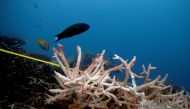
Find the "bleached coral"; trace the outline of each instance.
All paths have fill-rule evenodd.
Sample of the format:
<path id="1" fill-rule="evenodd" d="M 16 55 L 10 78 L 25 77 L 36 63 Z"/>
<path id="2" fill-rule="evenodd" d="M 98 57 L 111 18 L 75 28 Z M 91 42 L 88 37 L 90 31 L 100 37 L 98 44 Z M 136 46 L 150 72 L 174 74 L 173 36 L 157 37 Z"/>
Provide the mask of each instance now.
<path id="1" fill-rule="evenodd" d="M 150 103 L 155 106 L 152 107 L 157 106 L 163 102 L 164 102 L 166 106 L 171 107 L 174 105 L 177 105 L 185 109 L 190 108 L 190 101 L 189 96 L 184 97 L 184 91 L 179 92 L 175 94 L 168 92 L 164 91 L 164 90 L 173 88 L 169 85 L 167 87 L 164 83 L 168 75 L 166 75 L 161 81 L 160 79 L 161 77 L 159 76 L 151 82 L 149 78 L 150 71 L 156 69 L 156 67 L 153 67 L 150 63 L 147 70 L 143 64 L 143 72 L 140 76 L 131 70 L 134 65 L 136 61 L 135 55 L 132 60 L 128 62 L 115 53 L 114 59 L 118 60 L 122 63 L 119 65 L 105 70 L 103 65 L 107 62 L 104 59 L 105 49 L 99 54 L 85 70 L 80 70 L 81 52 L 81 47 L 77 46 L 78 57 L 75 68 L 70 68 L 70 67 L 64 54 L 62 45 L 58 45 L 58 50 L 54 48 L 54 56 L 59 64 L 65 75 L 63 75 L 55 70 L 55 77 L 60 85 L 60 89 L 50 89 L 49 91 L 56 96 L 52 96 L 48 95 L 47 103 L 50 103 L 60 101 L 69 101 L 69 108 L 73 108 L 77 107 L 82 109 L 86 107 L 95 108 L 104 108 L 106 109 L 111 108 L 140 109 L 145 108 L 143 107 L 151 106 Z M 109 75 L 111 73 L 120 70 L 125 70 L 125 81 L 117 81 L 115 75 L 112 79 Z M 138 78 L 144 78 L 144 84 L 137 86 L 135 79 Z M 128 84 L 130 75 L 132 85 Z M 151 109 L 158 109 L 156 108 L 150 108 Z"/>

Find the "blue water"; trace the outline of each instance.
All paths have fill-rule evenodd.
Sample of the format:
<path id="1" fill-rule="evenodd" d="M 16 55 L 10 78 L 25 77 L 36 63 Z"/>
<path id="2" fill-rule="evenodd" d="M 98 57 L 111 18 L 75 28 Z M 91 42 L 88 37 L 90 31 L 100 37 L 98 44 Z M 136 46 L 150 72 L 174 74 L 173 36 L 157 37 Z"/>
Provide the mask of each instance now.
<path id="1" fill-rule="evenodd" d="M 129 58 L 130 60 L 133 56 L 137 56 L 137 62 L 134 69 L 139 72 L 142 64 L 148 65 L 148 63 L 158 67 L 158 69 L 152 72 L 153 78 L 157 75 L 162 75 L 168 73 L 169 77 L 168 81 L 186 89 L 190 90 L 189 80 L 190 74 L 190 32 L 190 0 L 0 0 L 0 33 L 6 34 L 9 33 L 15 33 L 22 37 L 26 42 L 25 48 L 30 52 L 44 53 L 50 56 L 53 56 L 52 50 L 46 51 L 42 50 L 34 41 L 38 39 L 44 39 L 50 42 L 51 47 L 55 47 L 54 36 L 62 31 L 67 27 L 72 24 L 80 22 L 84 22 L 90 24 L 91 28 L 86 32 L 74 37 L 63 40 L 59 42 L 65 46 L 66 55 L 70 55 L 72 53 L 76 53 L 76 45 L 81 45 L 83 52 L 92 51 L 95 53 L 99 53 L 104 49 L 110 54 L 116 53 L 125 59 Z M 122 77 L 123 73 L 118 76 Z"/>

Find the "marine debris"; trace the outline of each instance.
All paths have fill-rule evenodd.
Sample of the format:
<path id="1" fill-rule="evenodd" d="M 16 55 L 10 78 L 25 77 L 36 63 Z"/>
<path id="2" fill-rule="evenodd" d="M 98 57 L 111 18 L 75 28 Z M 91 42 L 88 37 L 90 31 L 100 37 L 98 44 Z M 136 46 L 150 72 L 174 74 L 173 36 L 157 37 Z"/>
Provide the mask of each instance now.
<path id="1" fill-rule="evenodd" d="M 104 109 L 161 109 L 190 109 L 190 97 L 188 93 L 183 90 L 178 92 L 172 93 L 172 89 L 171 85 L 164 85 L 168 75 L 167 73 L 162 79 L 161 76 L 157 76 L 154 80 L 150 80 L 149 76 L 151 71 L 157 68 L 150 64 L 147 68 L 143 65 L 142 67 L 143 71 L 141 74 L 134 73 L 132 69 L 134 67 L 136 60 L 135 55 L 132 60 L 126 60 L 116 54 L 113 55 L 116 57 L 112 58 L 121 62 L 121 64 L 111 68 L 105 70 L 104 67 L 105 62 L 104 58 L 105 50 L 102 51 L 99 56 L 94 58 L 91 63 L 86 69 L 82 70 L 80 69 L 81 57 L 82 51 L 81 53 L 81 48 L 77 45 L 77 50 L 78 56 L 75 68 L 71 68 L 64 54 L 63 47 L 62 45 L 58 44 L 58 49 L 54 49 L 54 56 L 61 67 L 64 74 L 58 73 L 60 72 L 55 71 L 55 78 L 59 84 L 60 88 L 50 89 L 48 90 L 53 94 L 48 94 L 46 102 L 47 104 L 56 103 L 64 107 L 68 106 L 69 109 L 83 109 L 90 108 L 95 109 L 99 108 Z M 125 70 L 125 81 L 117 81 L 115 76 L 112 78 L 108 75 L 114 72 L 120 70 Z M 144 79 L 144 83 L 137 85 L 136 80 L 137 78 Z"/>

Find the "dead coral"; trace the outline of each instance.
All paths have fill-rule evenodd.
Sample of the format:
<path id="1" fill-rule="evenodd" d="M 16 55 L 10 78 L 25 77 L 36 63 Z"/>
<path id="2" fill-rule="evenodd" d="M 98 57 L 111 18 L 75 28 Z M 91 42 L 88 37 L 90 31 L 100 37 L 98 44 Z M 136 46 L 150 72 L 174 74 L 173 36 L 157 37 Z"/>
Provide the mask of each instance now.
<path id="1" fill-rule="evenodd" d="M 78 56 L 75 68 L 70 68 L 70 67 L 64 54 L 62 45 L 58 45 L 59 50 L 54 49 L 54 56 L 61 67 L 65 75 L 60 74 L 59 72 L 55 71 L 55 77 L 60 85 L 60 89 L 52 89 L 48 90 L 53 94 L 53 96 L 49 95 L 45 103 L 51 103 L 60 101 L 66 102 L 70 101 L 69 108 L 74 109 L 77 107 L 81 109 L 87 108 L 91 108 L 112 109 L 112 108 L 117 109 L 121 108 L 128 109 L 156 109 L 161 108 L 165 109 L 177 107 L 177 108 L 188 109 L 190 108 L 190 98 L 188 94 L 184 94 L 184 91 L 179 92 L 175 93 L 166 92 L 165 90 L 170 88 L 172 90 L 170 85 L 167 86 L 163 83 L 166 81 L 168 74 L 162 80 L 160 75 L 155 79 L 151 81 L 149 77 L 150 71 L 156 69 L 156 67 L 152 67 L 150 63 L 147 70 L 143 64 L 143 73 L 140 75 L 136 73 L 131 70 L 134 65 L 136 61 L 135 55 L 132 60 L 128 62 L 116 54 L 114 55 L 114 59 L 118 60 L 122 63 L 115 67 L 105 70 L 104 67 L 105 59 L 104 61 L 103 57 L 105 53 L 104 49 L 99 56 L 95 58 L 89 66 L 84 70 L 80 70 L 81 54 L 81 49 L 78 45 L 77 48 Z M 109 75 L 111 72 L 120 70 L 125 70 L 125 79 L 123 82 L 117 81 L 115 77 L 111 78 Z M 137 86 L 135 79 L 138 78 L 144 78 L 144 84 Z M 130 75 L 131 81 L 131 85 L 128 83 Z"/>

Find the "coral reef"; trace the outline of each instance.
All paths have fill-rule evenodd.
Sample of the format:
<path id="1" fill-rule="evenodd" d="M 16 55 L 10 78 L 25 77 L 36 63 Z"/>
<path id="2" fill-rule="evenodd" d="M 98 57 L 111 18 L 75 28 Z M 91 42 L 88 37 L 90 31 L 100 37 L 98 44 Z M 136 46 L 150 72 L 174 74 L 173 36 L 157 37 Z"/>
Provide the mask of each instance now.
<path id="1" fill-rule="evenodd" d="M 21 53 L 25 53 L 26 52 L 22 47 L 23 44 L 24 46 L 26 42 L 24 42 L 26 41 L 22 39 L 17 37 L 16 34 L 12 34 L 4 35 L 0 34 L 0 48 L 4 48 L 4 49 L 12 51 Z"/>
<path id="2" fill-rule="evenodd" d="M 147 68 L 143 65 L 142 67 L 143 71 L 140 75 L 132 71 L 132 67 L 134 67 L 136 60 L 135 55 L 131 61 L 129 61 L 124 59 L 115 53 L 113 59 L 120 61 L 122 63 L 119 65 L 108 69 L 104 69 L 104 65 L 107 63 L 104 59 L 105 49 L 98 56 L 93 59 L 91 64 L 87 68 L 83 70 L 80 69 L 81 57 L 81 47 L 77 46 L 78 57 L 76 62 L 76 66 L 72 69 L 66 60 L 63 49 L 63 46 L 59 44 L 58 46 L 58 50 L 54 48 L 54 56 L 61 67 L 64 74 L 58 73 L 60 72 L 55 71 L 55 78 L 59 84 L 60 88 L 50 89 L 49 90 L 52 94 L 48 94 L 47 97 L 46 103 L 50 104 L 53 103 L 58 103 L 61 107 L 65 108 L 66 107 L 70 109 L 100 108 L 107 109 L 160 109 L 158 108 L 167 109 L 190 109 L 190 97 L 187 92 L 183 90 L 179 92 L 172 93 L 172 89 L 171 85 L 165 85 L 165 82 L 168 76 L 168 73 L 162 78 L 159 76 L 153 80 L 150 80 L 149 75 L 150 77 L 150 72 L 156 68 L 150 64 Z M 125 70 L 125 81 L 117 81 L 115 75 L 112 79 L 109 75 L 113 72 L 121 70 Z M 144 79 L 144 83 L 140 85 L 136 84 L 136 78 Z"/>
<path id="3" fill-rule="evenodd" d="M 31 109 L 35 107 L 36 108 L 41 109 L 45 107 L 44 102 L 45 98 L 44 93 L 47 93 L 47 89 L 55 87 L 54 88 L 59 85 L 55 83 L 55 78 L 53 78 L 53 71 L 55 70 L 59 70 L 59 68 L 56 68 L 49 65 L 31 60 L 24 58 L 12 55 L 2 52 L 0 52 L 0 83 L 1 90 L 0 91 L 0 109 L 16 109 L 20 108 L 25 109 Z M 22 45 L 26 42 L 16 36 L 12 35 L 0 35 L 0 48 L 3 49 L 23 54 L 30 54 L 24 49 Z"/>
<path id="4" fill-rule="evenodd" d="M 30 108 L 35 108 L 42 109 L 46 108 L 51 109 L 58 109 L 62 107 L 58 107 L 56 104 L 50 105 L 48 105 L 48 106 L 44 104 L 45 97 L 44 93 L 50 93 L 46 91 L 50 88 L 54 88 L 58 87 L 58 85 L 53 75 L 54 75 L 54 70 L 59 71 L 57 72 L 62 72 L 62 70 L 58 67 L 48 65 L 44 63 L 37 62 L 26 58 L 19 57 L 14 55 L 8 54 L 4 52 L 0 52 L 0 85 L 1 89 L 0 98 L 0 109 L 6 109 L 11 107 L 12 109 L 21 108 L 27 109 Z M 40 53 L 31 53 L 27 51 L 28 50 L 23 48 L 23 47 L 26 43 L 24 39 L 19 38 L 20 36 L 14 34 L 10 34 L 4 35 L 0 34 L 0 49 L 3 49 L 18 53 L 23 54 L 47 61 L 52 61 L 52 58 Z M 84 61 L 86 62 L 82 63 L 81 67 L 84 68 L 88 66 L 95 54 L 91 53 L 83 53 Z M 71 66 L 75 65 L 76 57 L 77 56 L 69 56 L 69 57 L 72 61 L 68 64 Z"/>
<path id="5" fill-rule="evenodd" d="M 92 58 L 99 56 L 99 54 L 96 54 L 90 51 L 86 51 L 88 52 L 83 52 L 81 55 L 81 56 L 80 70 L 83 70 L 89 66 L 92 62 Z M 105 65 L 104 64 L 104 69 L 106 69 L 116 66 L 116 63 L 115 62 L 111 60 L 111 56 L 104 56 L 105 60 L 107 61 Z M 76 54 L 72 55 L 69 55 L 67 58 L 67 60 L 71 68 L 75 67 L 76 66 L 77 56 Z"/>
<path id="6" fill-rule="evenodd" d="M 162 78 L 159 76 L 155 79 L 151 81 L 150 78 L 150 72 L 157 68 L 150 65 L 146 68 L 144 65 L 142 66 L 143 72 L 139 74 L 132 71 L 132 67 L 134 66 L 136 60 L 136 56 L 130 61 L 126 61 L 117 55 L 113 58 L 120 61 L 121 65 L 110 64 L 105 56 L 105 52 L 103 49 L 102 53 L 95 55 L 91 53 L 88 54 L 82 53 L 79 45 L 77 48 L 78 52 L 78 56 L 71 57 L 71 61 L 65 58 L 62 45 L 58 45 L 59 50 L 54 49 L 54 56 L 62 68 L 57 68 L 27 59 L 0 52 L 0 85 L 1 89 L 0 98 L 0 109 L 5 109 L 9 108 L 14 109 L 18 108 L 29 109 L 36 109 L 34 108 L 43 109 L 77 109 L 98 108 L 121 109 L 159 109 L 157 108 L 166 109 L 186 109 L 190 108 L 190 98 L 188 93 L 183 90 L 176 91 L 175 85 L 166 85 L 165 82 L 168 75 L 167 75 Z M 45 60 L 52 60 L 48 57 L 37 53 L 28 53 L 22 46 L 27 42 L 13 35 L 0 35 L 0 48 L 15 52 L 33 56 Z M 116 71 L 125 71 L 126 77 L 124 81 L 119 80 L 115 77 L 111 78 L 110 73 L 119 73 Z M 135 83 L 140 79 L 144 79 L 144 83 L 140 84 Z M 49 105 L 44 104 L 45 97 L 49 97 L 45 102 Z M 55 78 L 53 77 L 53 73 L 55 70 Z M 57 84 L 55 79 L 58 81 Z"/>

